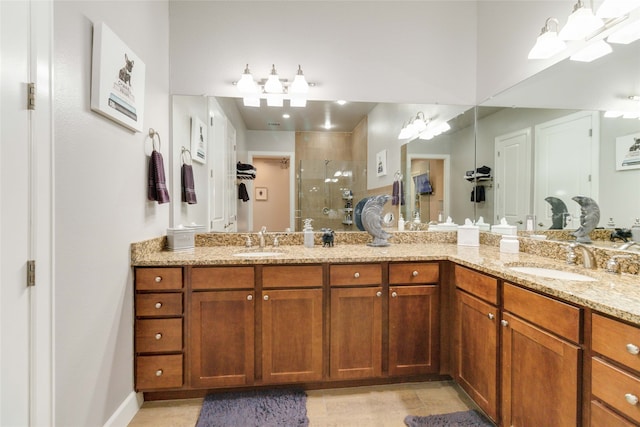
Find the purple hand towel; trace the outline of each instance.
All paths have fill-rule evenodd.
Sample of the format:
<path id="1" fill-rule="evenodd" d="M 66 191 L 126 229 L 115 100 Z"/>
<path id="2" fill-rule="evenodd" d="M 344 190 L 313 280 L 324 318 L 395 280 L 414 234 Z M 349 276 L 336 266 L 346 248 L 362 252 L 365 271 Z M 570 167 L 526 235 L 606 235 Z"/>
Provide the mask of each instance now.
<path id="1" fill-rule="evenodd" d="M 195 191 L 194 184 L 193 170 L 191 165 L 183 164 L 181 172 L 182 180 L 182 202 L 185 202 L 189 204 L 196 204 L 197 200 Z"/>
<path id="2" fill-rule="evenodd" d="M 392 205 L 397 205 L 399 204 L 404 205 L 405 203 L 403 186 L 403 182 L 401 180 L 397 180 L 393 182 L 392 197 Z"/>
<path id="3" fill-rule="evenodd" d="M 148 196 L 148 200 L 156 201 L 160 204 L 169 202 L 170 199 L 166 184 L 163 161 L 162 155 L 158 151 L 153 150 L 150 160 L 149 167 Z"/>

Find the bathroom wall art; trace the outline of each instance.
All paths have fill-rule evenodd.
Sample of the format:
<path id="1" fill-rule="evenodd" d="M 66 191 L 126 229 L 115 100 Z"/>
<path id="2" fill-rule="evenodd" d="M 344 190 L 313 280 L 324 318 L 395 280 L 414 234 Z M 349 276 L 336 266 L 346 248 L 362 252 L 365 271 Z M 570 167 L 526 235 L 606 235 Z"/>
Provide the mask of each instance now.
<path id="1" fill-rule="evenodd" d="M 616 170 L 639 169 L 640 167 L 640 133 L 636 133 L 634 134 L 628 135 L 616 138 Z"/>
<path id="2" fill-rule="evenodd" d="M 200 163 L 206 163 L 207 139 L 207 128 L 204 122 L 199 117 L 195 116 L 191 118 L 191 147 L 192 159 Z"/>
<path id="3" fill-rule="evenodd" d="M 376 158 L 376 164 L 377 176 L 383 176 L 387 175 L 387 150 L 385 149 L 377 153 Z"/>
<path id="4" fill-rule="evenodd" d="M 92 73 L 91 92 L 91 109 L 132 130 L 140 132 L 143 128 L 145 92 L 145 64 L 105 23 L 94 23 L 93 32 Z"/>
<path id="5" fill-rule="evenodd" d="M 268 191 L 266 187 L 256 187 L 255 192 L 255 199 L 259 201 L 267 201 L 268 199 Z"/>

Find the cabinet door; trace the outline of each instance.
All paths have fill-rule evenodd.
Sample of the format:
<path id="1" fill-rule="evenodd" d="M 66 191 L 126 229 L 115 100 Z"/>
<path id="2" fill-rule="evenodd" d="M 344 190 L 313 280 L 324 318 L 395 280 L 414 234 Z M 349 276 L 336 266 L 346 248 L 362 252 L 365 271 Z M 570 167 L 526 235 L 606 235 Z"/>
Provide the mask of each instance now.
<path id="1" fill-rule="evenodd" d="M 263 380 L 268 383 L 312 381 L 322 379 L 322 358 L 323 318 L 322 289 L 297 289 L 295 290 L 264 290 L 263 295 L 262 312 Z"/>
<path id="2" fill-rule="evenodd" d="M 461 386 L 480 407 L 488 415 L 495 421 L 497 417 L 498 347 L 498 311 L 496 307 L 470 295 L 460 290 L 456 290 L 455 348 L 455 379 Z"/>
<path id="3" fill-rule="evenodd" d="M 382 287 L 364 287 L 362 288 L 335 288 L 331 289 L 330 376 L 334 379 L 366 378 L 377 377 L 381 375 L 382 330 Z"/>
<path id="4" fill-rule="evenodd" d="M 438 287 L 433 285 L 425 286 L 396 286 L 390 288 L 389 311 L 389 375 L 403 375 L 433 373 L 438 372 L 439 364 L 439 354 Z"/>
<path id="5" fill-rule="evenodd" d="M 254 376 L 254 291 L 219 291 L 217 292 L 193 292 L 191 299 L 190 346 L 191 386 L 196 387 L 219 387 L 252 384 Z"/>
<path id="6" fill-rule="evenodd" d="M 502 424 L 506 426 L 578 426 L 578 402 L 579 348 L 505 312 L 502 323 Z"/>

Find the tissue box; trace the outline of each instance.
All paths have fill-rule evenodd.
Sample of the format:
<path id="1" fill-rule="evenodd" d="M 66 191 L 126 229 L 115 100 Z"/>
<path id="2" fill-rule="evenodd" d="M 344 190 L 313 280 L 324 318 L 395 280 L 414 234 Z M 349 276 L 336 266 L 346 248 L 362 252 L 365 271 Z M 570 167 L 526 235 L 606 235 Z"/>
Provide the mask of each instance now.
<path id="1" fill-rule="evenodd" d="M 457 244 L 463 246 L 479 246 L 479 226 L 466 225 L 458 227 L 457 238 Z"/>
<path id="2" fill-rule="evenodd" d="M 491 227 L 490 224 L 484 223 L 478 223 L 474 224 L 479 228 L 479 231 L 484 231 L 489 232 Z"/>
<path id="3" fill-rule="evenodd" d="M 439 231 L 457 231 L 459 226 L 457 224 L 451 223 L 438 223 L 437 226 L 436 230 Z"/>
<path id="4" fill-rule="evenodd" d="M 185 228 L 193 230 L 195 234 L 201 233 L 205 233 L 206 232 L 206 228 L 204 225 L 200 225 L 193 224 L 189 225 L 186 225 L 184 226 Z"/>
<path id="5" fill-rule="evenodd" d="M 510 225 L 496 224 L 491 227 L 491 231 L 497 233 L 505 235 L 517 235 L 517 227 L 512 225 Z"/>
<path id="6" fill-rule="evenodd" d="M 194 249 L 195 246 L 194 231 L 192 228 L 185 228 L 181 227 L 179 228 L 168 228 L 167 233 L 168 249 L 173 251 L 186 250 Z"/>

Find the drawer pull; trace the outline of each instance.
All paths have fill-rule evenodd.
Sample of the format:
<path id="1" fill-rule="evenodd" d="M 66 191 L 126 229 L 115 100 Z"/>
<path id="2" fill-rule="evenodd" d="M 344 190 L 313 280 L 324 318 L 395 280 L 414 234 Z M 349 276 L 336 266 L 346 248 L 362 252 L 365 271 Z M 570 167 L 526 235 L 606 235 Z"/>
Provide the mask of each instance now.
<path id="1" fill-rule="evenodd" d="M 501 320 L 501 325 L 504 327 L 508 327 L 509 323 L 507 320 Z"/>
<path id="2" fill-rule="evenodd" d="M 493 320 L 495 317 L 493 313 L 488 313 L 488 318 L 491 320 Z"/>
<path id="3" fill-rule="evenodd" d="M 630 343 L 626 345 L 627 352 L 633 355 L 638 355 L 640 352 L 640 348 L 637 346 L 633 344 Z"/>
<path id="4" fill-rule="evenodd" d="M 631 405 L 637 405 L 639 400 L 637 396 L 633 394 L 629 393 L 625 394 L 625 396 L 627 403 L 629 403 Z"/>
<path id="5" fill-rule="evenodd" d="M 156 276 L 155 278 L 155 282 L 158 283 L 162 281 L 162 277 L 160 276 Z"/>
<path id="6" fill-rule="evenodd" d="M 251 295 L 247 295 L 247 299 L 248 301 L 252 301 L 253 299 L 253 295 L 249 294 Z"/>
<path id="7" fill-rule="evenodd" d="M 162 369 L 158 369 L 155 374 L 158 378 L 159 377 L 163 375 L 163 371 Z"/>
<path id="8" fill-rule="evenodd" d="M 269 299 L 269 296 L 268 295 L 264 295 L 263 299 L 266 301 L 270 300 Z"/>
<path id="9" fill-rule="evenodd" d="M 419 272 L 414 270 L 412 273 L 413 278 L 414 277 L 417 277 L 419 273 L 417 273 Z"/>
<path id="10" fill-rule="evenodd" d="M 377 291 L 376 294 L 377 297 L 381 297 L 382 296 L 382 292 L 381 291 Z"/>
<path id="11" fill-rule="evenodd" d="M 393 297 L 391 298 L 396 298 L 398 296 L 397 292 L 393 291 L 395 292 L 392 292 L 391 296 Z"/>
<path id="12" fill-rule="evenodd" d="M 355 272 L 354 274 L 354 278 L 358 278 L 360 277 L 360 273 L 359 272 Z"/>
<path id="13" fill-rule="evenodd" d="M 160 340 L 162 337 L 162 333 L 156 333 L 155 338 L 156 340 Z"/>
<path id="14" fill-rule="evenodd" d="M 155 304 L 155 308 L 158 309 L 162 308 L 163 305 L 162 302 L 158 302 Z"/>

